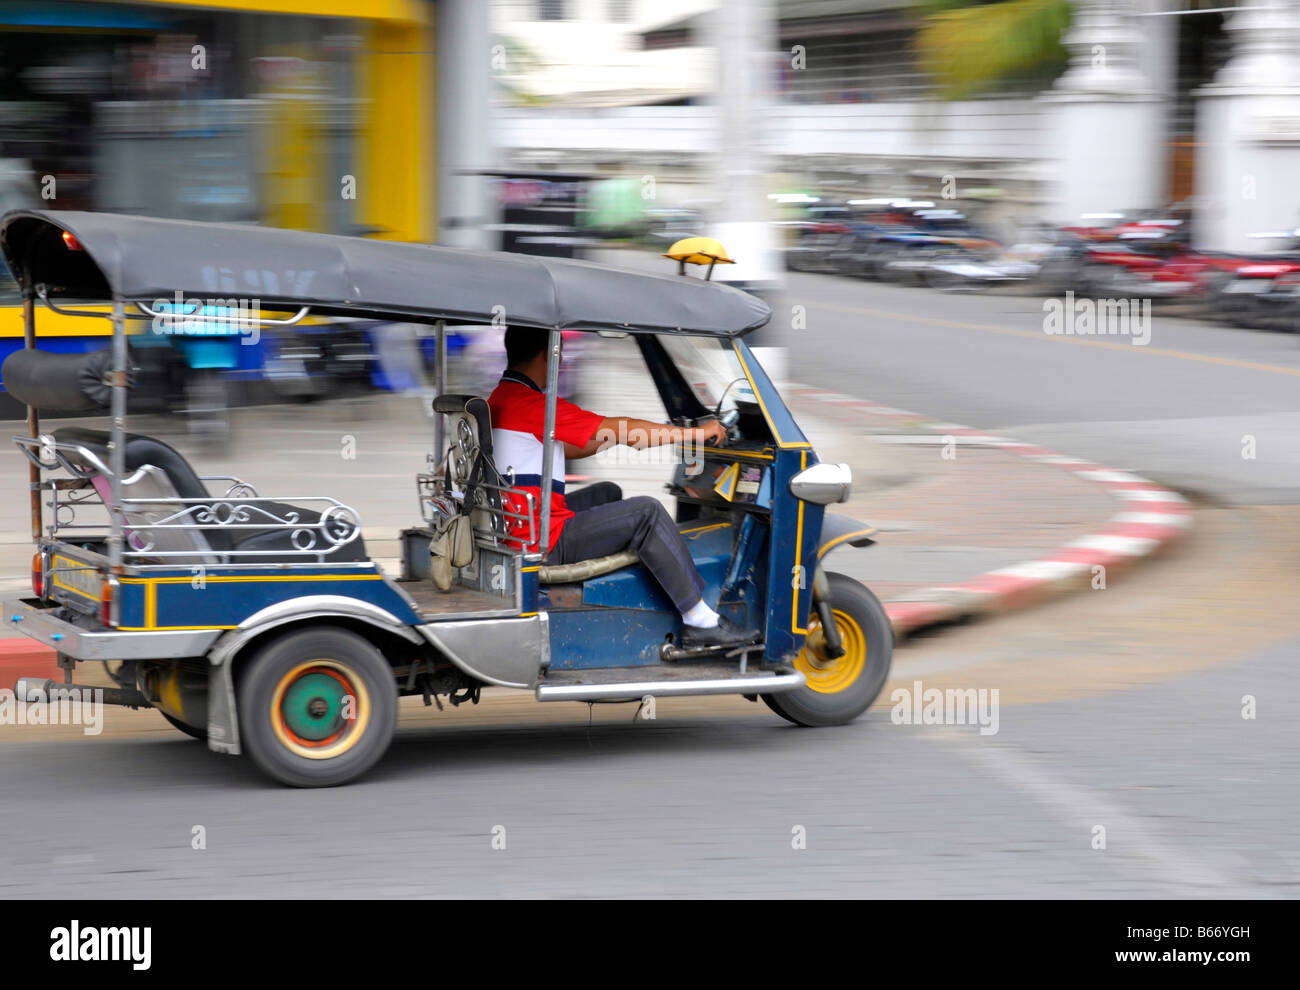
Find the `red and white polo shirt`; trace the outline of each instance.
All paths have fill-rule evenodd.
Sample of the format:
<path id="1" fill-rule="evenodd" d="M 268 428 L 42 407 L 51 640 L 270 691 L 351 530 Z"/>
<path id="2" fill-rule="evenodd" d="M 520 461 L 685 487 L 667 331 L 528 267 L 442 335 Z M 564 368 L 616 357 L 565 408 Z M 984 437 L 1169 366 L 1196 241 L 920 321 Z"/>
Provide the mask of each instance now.
<path id="1" fill-rule="evenodd" d="M 507 370 L 487 400 L 492 418 L 493 458 L 500 473 L 508 478 L 513 470 L 513 490 L 534 495 L 540 525 L 540 495 L 543 467 L 543 445 L 546 397 L 544 391 L 526 376 L 516 371 Z M 556 416 L 556 442 L 553 452 L 551 491 L 550 548 L 555 546 L 566 521 L 575 514 L 567 508 L 564 495 L 566 470 L 564 444 L 585 446 L 595 434 L 604 418 L 557 397 Z M 527 521 L 507 518 L 508 531 L 522 547 L 529 533 Z M 507 494 L 505 498 L 512 511 L 527 514 L 527 500 Z M 538 550 L 535 542 L 524 548 L 528 553 Z"/>

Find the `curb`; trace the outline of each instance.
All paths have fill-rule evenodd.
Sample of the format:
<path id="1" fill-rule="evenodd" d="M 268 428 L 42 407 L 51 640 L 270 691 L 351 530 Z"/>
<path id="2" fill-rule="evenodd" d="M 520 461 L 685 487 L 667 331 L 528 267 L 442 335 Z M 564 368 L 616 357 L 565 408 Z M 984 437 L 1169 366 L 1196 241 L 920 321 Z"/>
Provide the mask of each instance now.
<path id="1" fill-rule="evenodd" d="M 55 651 L 33 639 L 25 636 L 0 640 L 0 690 L 13 691 L 18 677 L 37 677 L 62 681 L 65 673 L 57 664 Z"/>
<path id="2" fill-rule="evenodd" d="M 873 417 L 895 420 L 928 432 L 924 442 L 946 442 L 950 438 L 959 445 L 999 448 L 1036 462 L 1056 466 L 1101 487 L 1121 503 L 1120 510 L 1098 530 L 1064 544 L 1043 557 L 988 572 L 958 584 L 939 585 L 912 591 L 906 598 L 883 603 L 896 636 L 972 616 L 1024 608 L 1064 592 L 1090 587 L 1097 568 L 1103 568 L 1106 579 L 1161 551 L 1186 534 L 1192 524 L 1191 508 L 1184 497 L 1140 476 L 1103 467 L 1097 463 L 956 424 L 933 421 L 923 415 L 792 382 L 787 388 L 793 396 L 842 410 L 869 410 Z"/>

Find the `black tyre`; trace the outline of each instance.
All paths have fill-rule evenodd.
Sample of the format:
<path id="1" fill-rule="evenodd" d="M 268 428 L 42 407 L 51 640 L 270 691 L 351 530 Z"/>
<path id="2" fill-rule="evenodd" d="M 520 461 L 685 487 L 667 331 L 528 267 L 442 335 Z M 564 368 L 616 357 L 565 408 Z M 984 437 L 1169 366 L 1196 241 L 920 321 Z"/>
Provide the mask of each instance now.
<path id="1" fill-rule="evenodd" d="M 237 686 L 237 702 L 242 747 L 262 771 L 275 780 L 296 787 L 322 787 L 343 784 L 364 774 L 384 755 L 393 738 L 397 714 L 397 688 L 391 667 L 372 644 L 353 632 L 328 627 L 292 630 L 266 644 L 240 670 Z"/>
<path id="2" fill-rule="evenodd" d="M 866 710 L 876 699 L 884 685 L 891 665 L 893 642 L 892 630 L 884 608 L 874 594 L 859 582 L 842 574 L 828 573 L 832 611 L 846 651 L 839 659 L 828 660 L 820 650 L 822 640 L 819 621 L 815 609 L 810 618 L 808 642 L 795 661 L 795 667 L 805 674 L 808 683 L 797 690 L 762 696 L 768 707 L 787 720 L 801 726 L 824 726 L 849 722 Z"/>
<path id="3" fill-rule="evenodd" d="M 198 727 L 182 721 L 159 709 L 155 709 L 172 726 L 192 738 L 207 743 L 208 735 L 206 726 Z"/>

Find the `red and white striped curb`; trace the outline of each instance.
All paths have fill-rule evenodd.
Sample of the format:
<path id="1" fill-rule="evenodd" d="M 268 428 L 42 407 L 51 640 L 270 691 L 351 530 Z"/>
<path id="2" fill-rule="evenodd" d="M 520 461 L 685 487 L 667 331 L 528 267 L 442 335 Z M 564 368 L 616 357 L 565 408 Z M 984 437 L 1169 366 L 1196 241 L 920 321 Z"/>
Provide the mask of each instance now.
<path id="1" fill-rule="evenodd" d="M 1101 529 L 1064 544 L 1042 558 L 990 571 L 962 583 L 930 587 L 908 593 L 905 599 L 883 603 L 896 635 L 980 613 L 1014 610 L 1073 588 L 1091 587 L 1095 576 L 1102 574 L 1107 578 L 1160 551 L 1185 534 L 1192 524 L 1191 508 L 1182 496 L 1135 474 L 1110 469 L 1091 461 L 955 424 L 931 421 L 915 413 L 807 386 L 793 385 L 788 388 L 796 396 L 841 409 L 859 409 L 878 418 L 893 420 L 927 431 L 923 437 L 901 437 L 901 441 L 997 447 L 1025 458 L 1069 471 L 1079 478 L 1100 485 L 1121 503 L 1121 508 Z"/>
<path id="2" fill-rule="evenodd" d="M 55 651 L 32 639 L 24 636 L 17 638 L 0 639 L 0 690 L 14 690 L 18 677 L 35 677 L 63 681 L 63 670 L 57 664 Z"/>

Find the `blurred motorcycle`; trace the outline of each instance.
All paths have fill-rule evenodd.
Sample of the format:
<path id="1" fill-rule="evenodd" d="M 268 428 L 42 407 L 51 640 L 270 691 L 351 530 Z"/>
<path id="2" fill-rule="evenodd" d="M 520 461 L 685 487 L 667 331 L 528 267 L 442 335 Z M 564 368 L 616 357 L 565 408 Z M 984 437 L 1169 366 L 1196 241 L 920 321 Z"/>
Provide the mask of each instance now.
<path id="1" fill-rule="evenodd" d="M 1273 253 L 1239 256 L 1242 262 L 1232 272 L 1216 281 L 1212 288 L 1212 312 L 1220 319 L 1233 325 L 1244 327 L 1296 331 L 1300 312 L 1300 229 L 1291 231 L 1251 234 L 1254 238 L 1283 240 L 1289 244 L 1287 249 Z"/>

